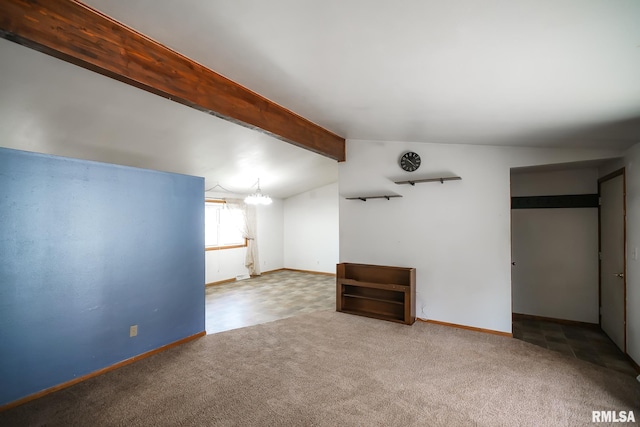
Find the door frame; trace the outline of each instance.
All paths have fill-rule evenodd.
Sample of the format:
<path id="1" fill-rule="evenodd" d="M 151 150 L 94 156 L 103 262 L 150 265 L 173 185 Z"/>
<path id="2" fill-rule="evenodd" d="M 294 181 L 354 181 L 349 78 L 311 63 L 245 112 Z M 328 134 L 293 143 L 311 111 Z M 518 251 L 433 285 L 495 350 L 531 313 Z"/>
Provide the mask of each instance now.
<path id="1" fill-rule="evenodd" d="M 623 195 L 623 269 L 624 273 L 623 282 L 623 316 L 624 328 L 623 326 L 624 347 L 623 351 L 626 356 L 627 352 L 627 248 L 626 193 L 626 171 L 624 166 L 622 168 L 612 172 L 598 179 L 598 196 L 601 197 L 601 184 L 622 175 Z M 601 235 L 602 231 L 601 214 L 601 205 L 599 201 L 598 210 L 598 293 L 599 325 L 602 327 L 601 301 L 602 297 L 602 266 L 601 258 L 602 242 Z"/>

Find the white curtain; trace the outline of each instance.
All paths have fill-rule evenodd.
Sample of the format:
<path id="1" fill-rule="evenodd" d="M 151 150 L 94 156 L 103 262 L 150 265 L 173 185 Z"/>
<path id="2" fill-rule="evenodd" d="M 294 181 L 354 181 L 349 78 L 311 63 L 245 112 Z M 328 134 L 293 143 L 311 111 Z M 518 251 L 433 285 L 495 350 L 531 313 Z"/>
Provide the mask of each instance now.
<path id="1" fill-rule="evenodd" d="M 243 200 L 235 199 L 229 199 L 226 201 L 228 209 L 235 209 L 241 211 L 244 219 L 241 230 L 243 236 L 247 241 L 247 247 L 245 261 L 245 266 L 248 270 L 251 276 L 256 276 L 261 275 L 258 252 L 257 237 L 257 230 L 256 207 L 252 205 L 245 204 Z"/>

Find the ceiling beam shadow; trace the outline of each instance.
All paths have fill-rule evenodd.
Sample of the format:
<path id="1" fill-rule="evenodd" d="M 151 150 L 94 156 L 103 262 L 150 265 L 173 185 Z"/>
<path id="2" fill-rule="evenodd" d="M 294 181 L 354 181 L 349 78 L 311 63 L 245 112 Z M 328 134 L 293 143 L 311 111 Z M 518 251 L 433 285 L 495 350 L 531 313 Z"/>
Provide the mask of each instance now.
<path id="1" fill-rule="evenodd" d="M 1 0 L 0 5 L 0 37 L 7 39 L 171 100 L 230 121 L 268 134 L 279 139 L 339 161 L 345 161 L 345 139 L 230 80 L 88 6 L 76 0 Z"/>

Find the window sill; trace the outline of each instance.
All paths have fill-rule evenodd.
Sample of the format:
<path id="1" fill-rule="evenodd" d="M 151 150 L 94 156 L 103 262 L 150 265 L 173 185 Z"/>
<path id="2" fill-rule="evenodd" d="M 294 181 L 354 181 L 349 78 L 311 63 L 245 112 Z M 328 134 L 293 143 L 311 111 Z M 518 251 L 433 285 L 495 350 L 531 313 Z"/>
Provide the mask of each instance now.
<path id="1" fill-rule="evenodd" d="M 213 246 L 205 247 L 205 251 L 223 250 L 228 249 L 244 248 L 248 246 L 245 244 L 240 244 L 240 245 L 220 246 Z"/>

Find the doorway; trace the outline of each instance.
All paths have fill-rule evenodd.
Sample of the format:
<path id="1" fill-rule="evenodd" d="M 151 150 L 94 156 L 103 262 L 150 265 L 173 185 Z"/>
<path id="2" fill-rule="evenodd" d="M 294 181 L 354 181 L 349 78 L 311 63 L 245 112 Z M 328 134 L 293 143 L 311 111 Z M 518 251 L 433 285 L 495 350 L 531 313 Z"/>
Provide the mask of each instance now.
<path id="1" fill-rule="evenodd" d="M 633 367 L 628 363 L 626 353 L 626 278 L 625 171 L 621 164 L 611 162 L 602 167 L 598 164 L 577 164 L 560 170 L 550 166 L 511 170 L 512 210 L 512 292 L 513 336 L 524 341 L 635 375 Z M 600 175 L 602 169 L 613 170 L 612 165 L 618 165 L 619 170 L 605 176 Z"/>
<path id="2" fill-rule="evenodd" d="M 598 169 L 592 166 L 576 167 L 569 169 L 537 169 L 512 170 L 511 179 L 512 203 L 511 215 L 512 285 L 512 313 L 599 325 L 598 260 Z"/>
<path id="3" fill-rule="evenodd" d="M 624 167 L 598 180 L 598 188 L 600 197 L 599 218 L 599 248 L 600 254 L 599 273 L 600 325 L 602 329 L 620 349 L 626 354 L 626 240 L 626 205 L 625 198 L 626 177 Z"/>

